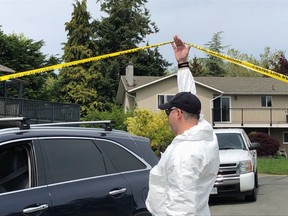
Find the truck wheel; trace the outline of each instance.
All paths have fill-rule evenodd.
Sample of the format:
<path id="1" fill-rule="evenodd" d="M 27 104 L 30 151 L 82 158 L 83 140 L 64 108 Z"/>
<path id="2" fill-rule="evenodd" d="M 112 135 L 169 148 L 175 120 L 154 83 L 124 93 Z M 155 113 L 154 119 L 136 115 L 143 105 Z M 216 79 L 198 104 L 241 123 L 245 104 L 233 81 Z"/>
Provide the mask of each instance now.
<path id="1" fill-rule="evenodd" d="M 258 188 L 259 187 L 258 180 L 258 171 L 256 171 L 255 176 L 255 187 Z"/>
<path id="2" fill-rule="evenodd" d="M 246 195 L 245 198 L 246 201 L 255 202 L 257 200 L 256 189 L 255 187 L 251 192 L 251 195 Z"/>

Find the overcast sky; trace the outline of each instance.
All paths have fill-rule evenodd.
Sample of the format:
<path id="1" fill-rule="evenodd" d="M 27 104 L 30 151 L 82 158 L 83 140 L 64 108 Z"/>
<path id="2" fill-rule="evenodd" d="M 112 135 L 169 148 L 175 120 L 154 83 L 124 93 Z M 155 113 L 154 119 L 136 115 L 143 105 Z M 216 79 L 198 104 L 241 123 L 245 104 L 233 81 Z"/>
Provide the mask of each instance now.
<path id="1" fill-rule="evenodd" d="M 212 38 L 213 34 L 223 30 L 223 45 L 230 45 L 230 47 L 258 58 L 267 46 L 271 48 L 272 52 L 279 50 L 286 51 L 286 58 L 288 54 L 288 0 L 148 0 L 146 7 L 150 10 L 151 20 L 154 21 L 160 30 L 157 34 L 148 36 L 147 39 L 150 44 L 165 42 L 172 40 L 173 35 L 177 34 L 186 42 L 195 44 L 203 47 Z M 65 22 L 70 21 L 74 0 L 0 0 L 0 23 L 2 31 L 6 34 L 15 33 L 22 33 L 27 37 L 36 41 L 41 40 L 45 41 L 45 46 L 42 51 L 46 54 L 63 54 L 61 43 L 66 42 L 66 33 L 64 27 Z M 96 5 L 96 0 L 87 0 L 88 6 L 88 10 L 92 15 L 93 18 L 99 19 L 100 14 L 99 9 L 99 5 Z M 175 63 L 173 52 L 170 45 L 166 45 L 160 48 L 161 54 L 170 62 Z M 190 57 L 200 56 L 204 53 L 191 48 Z"/>

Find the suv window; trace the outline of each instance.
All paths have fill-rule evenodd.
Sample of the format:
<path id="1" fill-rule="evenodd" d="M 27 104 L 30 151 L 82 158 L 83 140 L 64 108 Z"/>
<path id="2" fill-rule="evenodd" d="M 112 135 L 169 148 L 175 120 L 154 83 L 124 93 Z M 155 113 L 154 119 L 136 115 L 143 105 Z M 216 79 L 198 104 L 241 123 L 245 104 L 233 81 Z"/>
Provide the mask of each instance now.
<path id="1" fill-rule="evenodd" d="M 41 145 L 44 145 L 47 153 L 50 168 L 51 172 L 51 176 L 47 178 L 48 183 L 53 183 L 66 181 L 73 180 L 95 176 L 98 176 L 106 174 L 105 168 L 102 156 L 99 150 L 95 144 L 92 140 L 84 139 L 52 139 L 48 140 L 41 140 Z"/>
<path id="2" fill-rule="evenodd" d="M 134 170 L 145 169 L 146 165 L 142 162 L 131 152 L 127 149 L 125 149 L 117 144 L 109 141 L 101 140 L 96 140 L 96 142 L 100 149 L 107 154 L 108 157 L 112 162 L 114 166 L 117 170 L 119 172 L 130 171 Z"/>
<path id="3" fill-rule="evenodd" d="M 18 190 L 30 187 L 30 182 L 29 178 L 30 174 L 29 167 L 29 159 L 27 147 L 26 147 L 21 143 L 16 144 L 3 147 L 5 148 L 0 147 L 0 193 Z"/>

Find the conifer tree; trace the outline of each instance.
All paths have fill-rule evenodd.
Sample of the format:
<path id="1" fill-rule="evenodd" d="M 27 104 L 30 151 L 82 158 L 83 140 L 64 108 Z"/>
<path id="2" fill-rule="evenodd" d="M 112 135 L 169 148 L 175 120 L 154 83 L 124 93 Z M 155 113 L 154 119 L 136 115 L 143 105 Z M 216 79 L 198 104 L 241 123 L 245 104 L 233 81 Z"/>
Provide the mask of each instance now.
<path id="1" fill-rule="evenodd" d="M 95 21 L 94 23 L 97 39 L 97 43 L 102 54 L 106 54 L 129 49 L 141 46 L 146 45 L 145 38 L 151 34 L 156 33 L 159 31 L 155 23 L 150 20 L 149 10 L 146 9 L 145 4 L 148 0 L 97 0 L 98 3 L 101 3 L 101 11 L 105 12 L 108 16 L 102 17 L 101 21 Z M 153 49 L 145 50 L 134 53 L 128 54 L 113 58 L 106 59 L 101 62 L 101 72 L 104 78 L 102 83 L 102 87 L 104 90 L 101 95 L 105 101 L 111 101 L 115 98 L 119 82 L 120 75 L 124 75 L 126 65 L 130 62 L 132 62 L 134 66 L 134 75 L 138 75 L 142 76 L 146 75 L 153 76 L 162 76 L 167 68 L 170 64 L 164 60 L 157 48 Z"/>
<path id="2" fill-rule="evenodd" d="M 220 58 L 210 55 L 208 55 L 208 57 L 206 60 L 206 66 L 208 71 L 207 72 L 207 76 L 214 76 L 221 77 L 225 75 L 225 71 L 223 68 L 223 62 Z M 223 53 L 223 49 L 226 47 L 222 45 L 222 39 L 221 35 L 223 32 L 221 31 L 216 33 L 215 33 L 210 41 L 206 44 L 205 45 L 208 49 L 218 53 Z"/>
<path id="3" fill-rule="evenodd" d="M 102 76 L 98 69 L 98 62 L 88 62 L 90 63 L 80 64 L 70 67 L 61 69 L 59 75 L 59 85 L 62 101 L 80 104 L 81 106 L 81 112 L 82 116 L 86 114 L 89 109 L 101 108 L 101 102 L 98 97 L 97 86 L 101 84 Z M 65 62 L 68 62 L 83 59 L 90 57 L 96 56 L 98 48 L 94 40 L 94 34 L 91 22 L 91 16 L 87 9 L 87 4 L 86 0 L 82 0 L 81 2 L 77 1 L 73 4 L 74 8 L 70 22 L 65 23 L 65 29 L 67 32 L 68 41 L 64 45 L 64 54 L 63 58 Z"/>
<path id="4" fill-rule="evenodd" d="M 195 56 L 192 60 L 189 61 L 189 66 L 191 71 L 193 75 L 193 76 L 197 77 L 201 76 L 205 76 L 205 71 L 206 71 L 203 64 L 200 59 Z"/>

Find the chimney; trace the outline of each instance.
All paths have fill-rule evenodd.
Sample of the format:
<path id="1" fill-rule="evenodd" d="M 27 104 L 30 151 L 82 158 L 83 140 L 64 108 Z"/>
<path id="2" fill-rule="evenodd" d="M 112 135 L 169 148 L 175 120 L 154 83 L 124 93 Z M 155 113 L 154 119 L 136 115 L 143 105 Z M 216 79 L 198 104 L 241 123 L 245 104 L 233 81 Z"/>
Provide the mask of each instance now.
<path id="1" fill-rule="evenodd" d="M 130 61 L 126 67 L 126 77 L 127 85 L 131 87 L 132 86 L 134 85 L 134 68 L 132 62 Z"/>

